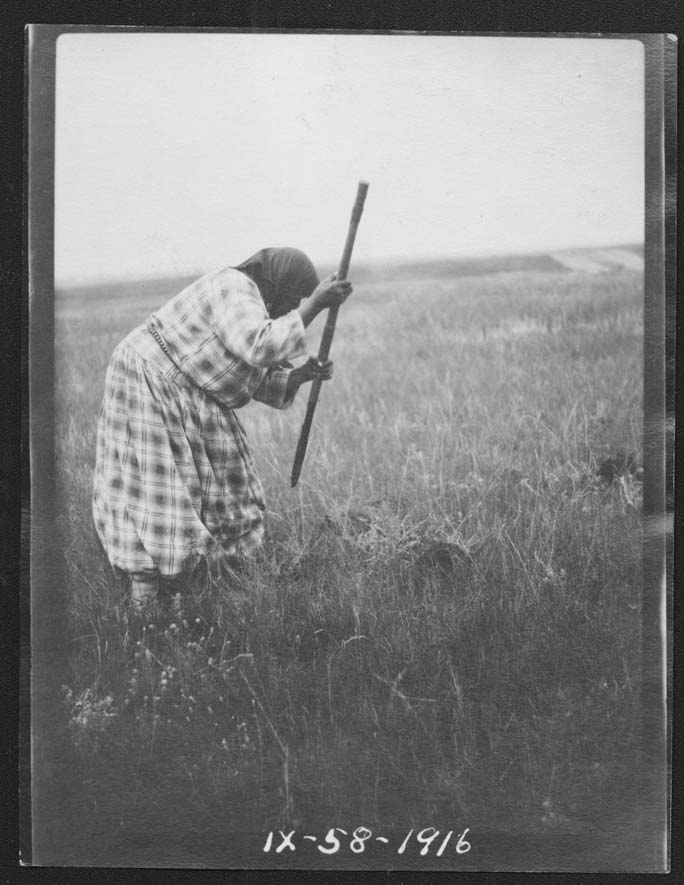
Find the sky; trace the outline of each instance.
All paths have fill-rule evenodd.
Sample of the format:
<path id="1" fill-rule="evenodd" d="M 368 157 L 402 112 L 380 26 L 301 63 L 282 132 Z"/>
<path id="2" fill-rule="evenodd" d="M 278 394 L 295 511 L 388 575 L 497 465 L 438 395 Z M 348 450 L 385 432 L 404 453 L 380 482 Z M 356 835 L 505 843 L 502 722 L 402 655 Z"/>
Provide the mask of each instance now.
<path id="1" fill-rule="evenodd" d="M 642 242 L 644 217 L 644 55 L 639 41 L 618 39 L 343 34 L 143 33 L 113 32 L 61 35 L 57 44 L 55 199 L 55 275 L 57 284 L 191 274 L 237 263 L 263 246 L 292 245 L 304 249 L 317 264 L 335 264 L 340 257 L 358 181 L 366 178 L 370 186 L 353 260 L 411 260 L 423 257 L 460 257 Z"/>

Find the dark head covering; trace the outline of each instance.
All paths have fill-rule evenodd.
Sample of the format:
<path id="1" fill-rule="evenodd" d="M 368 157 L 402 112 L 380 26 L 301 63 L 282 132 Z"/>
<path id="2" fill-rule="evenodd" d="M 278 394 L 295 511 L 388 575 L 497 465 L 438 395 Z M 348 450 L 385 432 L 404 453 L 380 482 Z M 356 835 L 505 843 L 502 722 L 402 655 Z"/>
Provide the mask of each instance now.
<path id="1" fill-rule="evenodd" d="M 313 263 L 300 249 L 285 248 L 264 248 L 237 266 L 235 268 L 250 277 L 257 286 L 271 316 L 280 316 L 297 307 L 302 299 L 309 296 L 320 282 Z"/>

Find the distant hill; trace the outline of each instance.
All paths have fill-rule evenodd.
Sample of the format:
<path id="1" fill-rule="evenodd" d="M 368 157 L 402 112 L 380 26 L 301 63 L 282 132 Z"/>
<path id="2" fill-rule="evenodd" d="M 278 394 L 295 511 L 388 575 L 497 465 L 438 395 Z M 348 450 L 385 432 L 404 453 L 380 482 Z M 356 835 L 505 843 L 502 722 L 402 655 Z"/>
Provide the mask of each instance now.
<path id="1" fill-rule="evenodd" d="M 125 301 L 133 299 L 142 301 L 146 303 L 157 301 L 161 303 L 172 297 L 195 279 L 196 275 L 185 277 L 174 277 L 143 280 L 128 280 L 109 282 L 104 282 L 56 287 L 56 294 L 76 299 L 105 296 L 109 298 Z"/>
<path id="2" fill-rule="evenodd" d="M 359 282 L 403 280 L 414 278 L 448 278 L 470 276 L 477 276 L 516 271 L 528 271 L 556 272 L 565 270 L 564 266 L 547 253 L 528 255 L 500 256 L 491 256 L 475 258 L 452 258 L 425 260 L 407 262 L 357 263 L 353 269 L 354 279 Z"/>
<path id="3" fill-rule="evenodd" d="M 588 249 L 566 250 L 552 253 L 552 257 L 559 262 L 569 270 L 590 273 L 599 273 L 617 267 L 643 271 L 644 263 L 643 246 L 628 246 L 626 247 L 614 247 L 598 249 Z"/>
<path id="4" fill-rule="evenodd" d="M 643 245 L 626 245 L 618 247 L 561 250 L 519 255 L 414 260 L 405 262 L 389 259 L 385 261 L 355 262 L 352 267 L 352 279 L 358 283 L 427 278 L 435 279 L 474 276 L 515 272 L 575 272 L 596 273 L 618 268 L 643 270 Z M 195 279 L 195 275 L 136 281 L 122 281 L 57 287 L 58 298 L 63 302 L 73 299 L 79 303 L 82 298 L 105 297 L 118 301 L 122 308 L 128 303 L 161 304 Z M 330 268 L 320 267 L 322 276 L 329 272 Z"/>
<path id="5" fill-rule="evenodd" d="M 355 264 L 353 270 L 354 279 L 360 283 L 383 280 L 389 281 L 416 278 L 447 278 L 484 275 L 513 272 L 600 272 L 622 267 L 643 271 L 643 245 L 625 245 L 625 246 L 588 249 L 561 250 L 519 255 L 487 256 L 472 258 L 451 258 L 402 262 L 372 262 Z"/>

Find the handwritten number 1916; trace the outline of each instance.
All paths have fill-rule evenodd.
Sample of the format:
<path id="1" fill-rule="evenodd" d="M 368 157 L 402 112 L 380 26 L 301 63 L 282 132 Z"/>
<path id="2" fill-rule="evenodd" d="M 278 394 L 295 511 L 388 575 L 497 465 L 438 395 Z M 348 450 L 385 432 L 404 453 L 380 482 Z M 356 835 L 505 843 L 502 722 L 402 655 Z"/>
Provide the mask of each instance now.
<path id="1" fill-rule="evenodd" d="M 416 836 L 416 841 L 423 845 L 419 855 L 426 856 L 429 852 L 430 846 L 434 840 L 438 838 L 440 833 L 433 827 L 429 827 L 420 831 Z M 471 849 L 471 845 L 465 838 L 470 828 L 466 828 L 463 833 L 459 835 L 458 841 L 456 845 L 456 852 L 459 854 L 467 853 Z M 450 830 L 443 839 L 436 853 L 438 857 L 442 856 L 452 836 L 454 831 Z M 407 835 L 401 844 L 398 850 L 397 854 L 403 854 L 414 832 L 413 827 Z"/>

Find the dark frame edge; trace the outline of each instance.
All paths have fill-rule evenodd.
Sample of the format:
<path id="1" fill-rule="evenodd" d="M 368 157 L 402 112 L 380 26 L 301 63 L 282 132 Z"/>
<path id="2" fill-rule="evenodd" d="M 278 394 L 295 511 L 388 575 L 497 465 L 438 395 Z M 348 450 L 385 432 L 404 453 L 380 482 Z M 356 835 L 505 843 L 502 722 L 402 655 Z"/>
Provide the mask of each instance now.
<path id="1" fill-rule="evenodd" d="M 31 630 L 30 607 L 30 507 L 31 503 L 30 470 L 25 448 L 30 438 L 29 388 L 28 243 L 28 163 L 29 45 L 30 25 L 24 27 L 23 64 L 24 62 L 22 149 L 22 176 L 23 184 L 22 207 L 21 308 L 21 439 L 22 443 L 21 480 L 19 604 L 19 705 L 18 728 L 18 816 L 19 820 L 18 839 L 19 862 L 24 865 L 32 864 L 31 755 L 30 725 L 31 721 Z"/>
<path id="2" fill-rule="evenodd" d="M 30 580 L 28 618 L 30 625 L 30 856 L 28 862 L 33 865 L 61 864 L 62 831 L 68 817 L 61 813 L 63 794 L 64 747 L 57 730 L 64 659 L 63 583 L 55 542 L 54 369 L 54 223 L 55 73 L 56 41 L 62 29 L 57 26 L 25 26 L 26 55 L 25 156 L 26 201 L 25 229 L 26 299 L 28 347 L 29 444 L 27 481 L 30 495 L 30 514 L 27 527 L 30 549 L 28 560 Z"/>
<path id="3" fill-rule="evenodd" d="M 643 457 L 644 461 L 642 562 L 643 566 L 642 617 L 641 769 L 639 773 L 642 821 L 645 828 L 643 848 L 651 857 L 650 869 L 654 872 L 668 872 L 670 861 L 668 746 L 667 650 L 669 622 L 667 618 L 668 542 L 671 532 L 666 505 L 666 309 L 669 296 L 667 242 L 668 220 L 665 197 L 666 169 L 666 104 L 668 100 L 665 76 L 667 34 L 642 35 L 645 57 L 645 157 L 644 394 Z"/>

